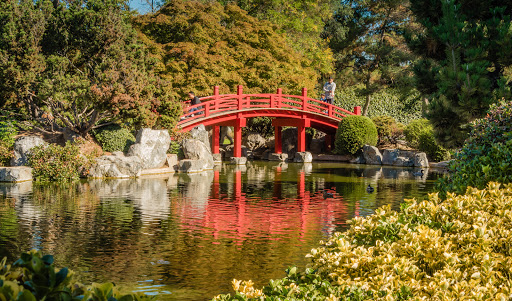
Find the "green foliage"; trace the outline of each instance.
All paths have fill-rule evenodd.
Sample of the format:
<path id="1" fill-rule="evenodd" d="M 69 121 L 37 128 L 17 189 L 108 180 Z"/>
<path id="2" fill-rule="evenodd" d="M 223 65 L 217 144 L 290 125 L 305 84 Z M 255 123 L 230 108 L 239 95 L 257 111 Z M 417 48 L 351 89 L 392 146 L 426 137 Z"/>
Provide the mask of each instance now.
<path id="1" fill-rule="evenodd" d="M 372 97 L 372 107 L 367 116 L 371 118 L 379 116 L 391 116 L 398 122 L 405 124 L 422 117 L 422 113 L 421 103 L 417 102 L 417 95 L 414 94 L 406 97 L 403 97 L 400 90 L 387 88 L 375 93 Z M 365 98 L 362 96 L 358 96 L 357 92 L 358 86 L 351 86 L 353 87 L 341 88 L 336 90 L 335 100 L 334 104 L 347 110 L 352 111 L 355 106 L 363 106 L 365 102 Z"/>
<path id="2" fill-rule="evenodd" d="M 180 150 L 181 146 L 178 142 L 173 140 L 172 142 L 171 140 L 170 146 L 167 152 L 167 153 L 172 154 L 178 154 Z"/>
<path id="3" fill-rule="evenodd" d="M 13 119 L 0 119 L 0 141 L 4 143 L 6 147 L 11 147 L 13 146 L 15 141 L 15 137 L 18 133 L 17 126 L 16 128 L 17 121 Z"/>
<path id="4" fill-rule="evenodd" d="M 498 105 L 492 105 L 486 117 L 476 120 L 470 135 L 461 150 L 455 154 L 455 159 L 450 166 L 450 174 L 439 181 L 439 185 L 443 192 L 450 192 L 463 193 L 468 186 L 481 188 L 485 187 L 489 181 L 494 181 L 504 183 L 508 183 L 512 182 L 512 102 L 505 102 Z"/>
<path id="5" fill-rule="evenodd" d="M 22 117 L 31 120 L 40 127 L 57 131 L 68 129 L 84 136 L 97 124 L 120 119 L 135 126 L 173 126 L 178 113 L 177 106 L 170 94 L 170 84 L 158 77 L 157 60 L 151 57 L 148 49 L 138 38 L 136 32 L 129 23 L 130 16 L 125 10 L 125 2 L 120 0 L 94 0 L 61 2 L 44 0 L 30 1 L 0 1 L 0 98 L 7 100 L 2 104 L 7 110 L 19 112 Z"/>
<path id="6" fill-rule="evenodd" d="M 378 209 L 375 214 L 367 217 L 357 217 L 350 221 L 350 227 L 345 233 L 337 233 L 306 255 L 313 261 L 304 271 L 294 268 L 288 269 L 286 278 L 271 281 L 261 289 L 254 288 L 252 281 L 233 280 L 234 295 L 218 295 L 214 300 L 403 300 L 463 300 L 468 298 L 477 300 L 508 300 L 512 289 L 509 266 L 511 260 L 512 220 L 508 217 L 512 206 L 512 184 L 501 187 L 496 183 L 490 183 L 484 191 L 469 187 L 464 195 L 450 195 L 445 201 L 436 194 L 430 194 L 427 200 L 406 200 L 399 213 L 388 206 Z"/>
<path id="7" fill-rule="evenodd" d="M 170 0 L 156 13 L 137 17 L 133 21 L 141 36 L 156 56 L 160 58 L 162 63 L 158 65 L 163 75 L 171 83 L 175 93 L 181 97 L 185 96 L 188 91 L 194 91 L 198 95 L 212 95 L 212 86 L 219 85 L 221 93 L 228 93 L 233 91 L 237 85 L 244 85 L 244 92 L 254 93 L 274 92 L 280 87 L 285 89 L 286 93 L 300 93 L 302 87 L 306 87 L 312 91 L 318 80 L 318 71 L 311 67 L 310 60 L 291 48 L 283 35 L 278 33 L 278 28 L 270 22 L 258 19 L 247 14 L 247 12 L 232 4 L 222 5 L 215 1 L 198 1 Z"/>
<path id="8" fill-rule="evenodd" d="M 437 142 L 434 133 L 433 127 L 430 122 L 426 119 L 420 119 L 411 122 L 405 127 L 404 132 L 406 140 L 410 147 L 414 148 L 426 153 L 431 159 L 437 162 L 446 160 L 450 158 L 449 152 Z"/>
<path id="9" fill-rule="evenodd" d="M 62 300 L 77 301 L 108 300 L 115 301 L 154 300 L 155 297 L 147 296 L 140 293 L 123 294 L 112 283 L 94 284 L 87 286 L 78 282 L 74 278 L 74 273 L 67 268 L 57 269 L 54 265 L 54 258 L 50 255 L 42 255 L 41 251 L 34 250 L 27 253 L 22 253 L 20 258 L 11 265 L 6 265 L 6 258 L 0 261 L 0 300 L 26 301 L 47 300 Z"/>
<path id="10" fill-rule="evenodd" d="M 33 176 L 40 181 L 58 181 L 62 182 L 78 180 L 82 169 L 87 167 L 89 163 L 87 158 L 80 154 L 80 150 L 77 144 L 68 143 L 63 147 L 56 144 L 42 145 L 32 148 L 29 160 L 29 164 L 33 169 Z"/>
<path id="11" fill-rule="evenodd" d="M 369 145 L 376 146 L 378 139 L 378 135 L 376 127 L 370 118 L 363 116 L 350 115 L 342 119 L 336 132 L 335 147 L 335 152 L 338 154 L 355 154 L 365 145 Z"/>
<path id="12" fill-rule="evenodd" d="M 393 117 L 389 116 L 379 116 L 372 118 L 372 120 L 376 126 L 378 134 L 379 140 L 379 144 L 388 143 L 397 143 L 397 141 L 403 134 L 404 129 L 404 125 L 395 121 Z"/>
<path id="13" fill-rule="evenodd" d="M 133 134 L 128 130 L 118 125 L 110 125 L 108 126 L 102 127 L 98 130 L 94 130 L 94 136 L 101 145 L 103 150 L 107 152 L 113 152 L 118 151 L 127 152 L 130 146 L 135 143 L 135 138 Z"/>
<path id="14" fill-rule="evenodd" d="M 417 149 L 419 148 L 419 144 L 420 136 L 423 132 L 432 132 L 433 128 L 429 121 L 426 119 L 417 119 L 419 120 L 415 120 L 408 124 L 404 130 L 404 133 L 406 140 L 410 146 Z"/>
<path id="15" fill-rule="evenodd" d="M 337 81 L 338 86 L 363 84 L 356 89 L 357 95 L 365 98 L 362 113 L 366 116 L 374 109 L 370 106 L 373 95 L 379 91 L 388 87 L 411 87 L 409 78 L 411 77 L 410 62 L 414 60 L 414 56 L 408 49 L 402 32 L 413 24 L 410 11 L 407 7 L 407 0 L 391 0 L 375 1 L 353 0 L 351 1 L 340 1 L 340 6 L 325 28 L 324 34 L 329 40 L 329 45 L 334 53 L 335 63 L 337 74 L 344 82 Z"/>
<path id="16" fill-rule="evenodd" d="M 423 25 L 423 30 L 411 31 L 409 35 L 409 47 L 422 58 L 414 64 L 416 86 L 423 96 L 431 99 L 427 117 L 433 124 L 438 139 L 445 147 L 460 147 L 468 136 L 470 130 L 469 123 L 477 118 L 483 117 L 489 106 L 503 98 L 509 99 L 512 95 L 512 85 L 510 74 L 505 74 L 512 65 L 512 58 L 508 50 L 512 48 L 512 7 L 508 1 L 494 1 L 450 0 L 446 1 L 410 0 L 411 8 L 418 22 Z"/>
<path id="17" fill-rule="evenodd" d="M 262 116 L 264 117 L 258 117 L 252 118 L 247 121 L 247 126 L 243 129 L 244 133 L 251 132 L 258 133 L 264 137 L 266 138 L 271 137 L 274 135 L 274 128 L 272 125 L 272 118 L 266 117 Z"/>
<path id="18" fill-rule="evenodd" d="M 6 142 L 0 141 L 0 166 L 9 166 L 11 158 L 14 156 L 14 151 L 11 145 L 10 147 Z"/>

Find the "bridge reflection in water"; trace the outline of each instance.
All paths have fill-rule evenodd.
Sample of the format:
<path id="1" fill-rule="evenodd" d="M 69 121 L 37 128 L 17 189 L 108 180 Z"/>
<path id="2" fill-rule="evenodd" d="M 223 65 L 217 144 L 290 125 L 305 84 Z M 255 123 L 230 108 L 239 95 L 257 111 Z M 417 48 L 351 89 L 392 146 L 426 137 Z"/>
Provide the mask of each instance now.
<path id="1" fill-rule="evenodd" d="M 166 177 L 103 181 L 93 180 L 67 186 L 24 183 L 16 185 L 0 185 L 0 257 L 7 256 L 11 261 L 21 252 L 36 247 L 55 255 L 58 265 L 73 268 L 84 281 L 114 281 L 119 285 L 133 287 L 143 291 L 162 294 L 159 299 L 168 300 L 205 300 L 219 293 L 230 291 L 231 278 L 252 279 L 260 286 L 272 278 L 282 277 L 286 268 L 292 265 L 304 266 L 307 262 L 305 254 L 321 240 L 334 232 L 344 230 L 348 219 L 358 215 L 368 215 L 381 205 L 390 204 L 397 210 L 403 198 L 423 196 L 431 190 L 437 174 L 430 174 L 422 178 L 414 177 L 408 169 L 402 169 L 334 164 L 312 164 L 254 163 L 248 166 L 223 165 L 222 169 L 196 174 L 179 174 Z M 377 188 L 375 193 L 368 194 L 365 187 L 370 183 Z"/>

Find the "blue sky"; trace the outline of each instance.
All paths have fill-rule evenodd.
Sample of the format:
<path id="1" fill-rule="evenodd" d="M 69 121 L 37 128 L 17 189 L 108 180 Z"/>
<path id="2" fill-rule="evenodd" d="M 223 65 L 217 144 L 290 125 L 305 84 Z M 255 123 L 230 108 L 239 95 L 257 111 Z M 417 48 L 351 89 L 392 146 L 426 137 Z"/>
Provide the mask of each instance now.
<path id="1" fill-rule="evenodd" d="M 144 14 L 150 11 L 150 7 L 145 0 L 130 0 L 129 3 L 131 9 L 136 10 L 141 14 Z M 155 0 L 155 4 L 157 1 L 158 0 Z"/>

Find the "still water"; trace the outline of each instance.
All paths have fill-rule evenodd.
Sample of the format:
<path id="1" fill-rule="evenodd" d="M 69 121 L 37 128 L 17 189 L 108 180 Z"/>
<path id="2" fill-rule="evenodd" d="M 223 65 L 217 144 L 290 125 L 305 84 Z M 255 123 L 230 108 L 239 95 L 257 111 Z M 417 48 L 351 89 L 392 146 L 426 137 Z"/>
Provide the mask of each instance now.
<path id="1" fill-rule="evenodd" d="M 334 232 L 346 229 L 348 220 L 356 216 L 371 215 L 377 207 L 389 204 L 396 210 L 404 198 L 421 198 L 433 190 L 433 183 L 440 175 L 429 171 L 422 177 L 413 176 L 413 169 L 384 168 L 331 163 L 293 164 L 255 162 L 247 166 L 221 165 L 214 171 L 188 175 L 180 174 L 162 177 L 122 180 L 92 180 L 70 185 L 0 184 L 0 258 L 6 256 L 13 261 L 21 252 L 35 248 L 54 255 L 58 266 L 67 266 L 73 269 L 84 282 L 99 281 L 113 281 L 124 288 L 159 295 L 160 300 L 207 300 L 220 293 L 230 292 L 232 279 L 251 279 L 259 286 L 267 283 L 269 279 L 283 277 L 285 268 L 294 265 L 302 267 L 308 263 L 305 257 L 309 250 Z M 375 187 L 375 192 L 370 194 L 366 190 L 368 183 Z"/>

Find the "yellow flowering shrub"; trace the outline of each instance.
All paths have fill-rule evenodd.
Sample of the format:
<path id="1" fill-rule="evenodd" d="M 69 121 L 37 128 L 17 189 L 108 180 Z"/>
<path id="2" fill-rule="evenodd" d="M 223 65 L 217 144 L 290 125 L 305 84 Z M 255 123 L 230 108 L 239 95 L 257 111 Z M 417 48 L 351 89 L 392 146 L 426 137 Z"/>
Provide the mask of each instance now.
<path id="1" fill-rule="evenodd" d="M 400 212 L 393 211 L 388 207 L 380 208 L 374 215 L 364 218 L 356 218 L 351 221 L 351 227 L 345 233 L 337 233 L 307 255 L 313 262 L 304 272 L 297 272 L 296 268 L 289 268 L 287 277 L 272 281 L 261 290 L 261 294 L 250 296 L 235 288 L 235 296 L 227 295 L 216 296 L 217 300 L 508 300 L 512 299 L 512 184 L 502 185 L 490 182 L 485 190 L 469 188 L 464 195 L 449 194 L 444 202 L 435 192 L 424 201 L 406 200 Z"/>

